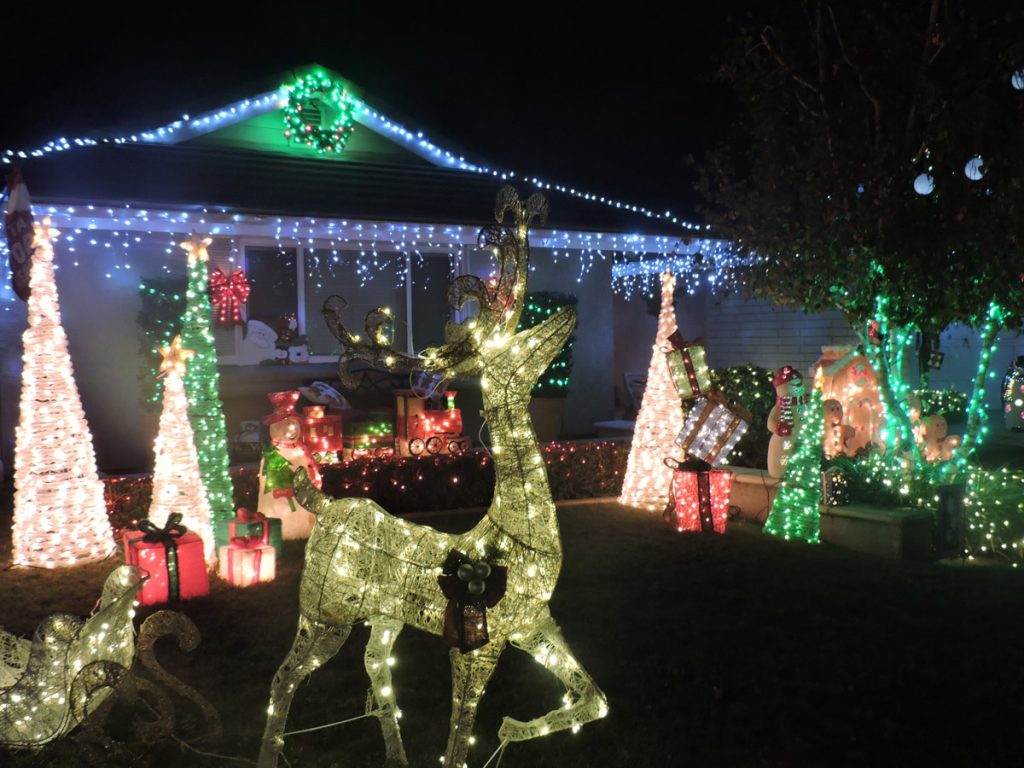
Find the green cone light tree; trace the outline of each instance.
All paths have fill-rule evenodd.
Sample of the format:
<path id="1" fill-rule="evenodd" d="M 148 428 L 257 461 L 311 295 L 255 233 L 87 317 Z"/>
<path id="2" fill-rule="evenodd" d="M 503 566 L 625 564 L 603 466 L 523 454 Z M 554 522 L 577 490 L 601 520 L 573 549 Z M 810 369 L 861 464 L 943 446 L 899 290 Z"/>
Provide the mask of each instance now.
<path id="1" fill-rule="evenodd" d="M 186 306 L 181 325 L 182 345 L 196 354 L 185 372 L 185 390 L 188 397 L 188 414 L 194 436 L 200 469 L 215 527 L 217 521 L 233 519 L 234 515 L 232 482 L 230 477 L 224 416 L 219 391 L 219 376 L 217 368 L 217 356 L 210 327 L 212 312 L 208 294 L 207 264 L 209 257 L 207 249 L 212 239 L 193 237 L 179 245 L 188 253 L 188 284 L 186 296 Z"/>
<path id="2" fill-rule="evenodd" d="M 824 426 L 823 415 L 823 397 L 820 389 L 814 388 L 808 403 L 800 407 L 799 426 L 794 438 L 794 445 L 784 472 L 779 489 L 766 521 L 764 532 L 789 539 L 796 538 L 812 543 L 818 543 L 820 534 L 821 470 Z"/>

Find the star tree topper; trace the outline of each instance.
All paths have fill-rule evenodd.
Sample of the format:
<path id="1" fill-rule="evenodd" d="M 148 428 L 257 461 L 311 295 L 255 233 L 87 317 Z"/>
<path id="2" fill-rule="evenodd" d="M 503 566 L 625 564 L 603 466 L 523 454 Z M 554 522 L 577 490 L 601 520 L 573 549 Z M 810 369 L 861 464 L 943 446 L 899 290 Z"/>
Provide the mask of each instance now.
<path id="1" fill-rule="evenodd" d="M 207 249 L 212 242 L 212 238 L 207 237 L 203 238 L 199 238 L 193 233 L 190 239 L 179 243 L 179 246 L 188 253 L 189 266 L 199 261 L 200 262 L 208 262 L 209 256 Z"/>
<path id="2" fill-rule="evenodd" d="M 52 240 L 60 236 L 60 231 L 51 226 L 51 216 L 44 216 L 40 223 L 34 224 L 34 230 L 33 247 L 40 246 L 43 240 Z"/>
<path id="3" fill-rule="evenodd" d="M 161 347 L 160 352 L 163 358 L 159 371 L 163 374 L 175 371 L 180 374 L 184 375 L 186 364 L 195 354 L 194 350 L 183 349 L 181 335 L 176 335 L 170 345 Z"/>

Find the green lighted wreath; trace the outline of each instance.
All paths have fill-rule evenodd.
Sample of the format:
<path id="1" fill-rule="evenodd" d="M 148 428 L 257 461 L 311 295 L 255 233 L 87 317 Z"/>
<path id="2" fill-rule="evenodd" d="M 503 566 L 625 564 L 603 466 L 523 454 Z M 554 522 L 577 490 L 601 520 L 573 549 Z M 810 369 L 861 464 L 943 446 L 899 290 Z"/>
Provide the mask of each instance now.
<path id="1" fill-rule="evenodd" d="M 287 87 L 288 99 L 283 109 L 285 124 L 284 136 L 292 143 L 311 147 L 321 154 L 342 152 L 355 128 L 355 100 L 342 86 L 322 72 L 315 72 L 298 79 L 295 83 Z"/>

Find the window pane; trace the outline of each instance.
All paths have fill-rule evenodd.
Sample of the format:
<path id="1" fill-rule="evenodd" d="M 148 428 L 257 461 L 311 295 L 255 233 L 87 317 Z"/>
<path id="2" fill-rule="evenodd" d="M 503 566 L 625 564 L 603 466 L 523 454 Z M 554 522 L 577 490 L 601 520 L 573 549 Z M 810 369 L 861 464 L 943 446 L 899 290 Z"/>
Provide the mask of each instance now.
<path id="1" fill-rule="evenodd" d="M 305 297 L 306 331 L 311 355 L 339 355 L 340 345 L 327 328 L 321 313 L 324 301 L 331 295 L 339 295 L 346 300 L 347 306 L 342 315 L 342 320 L 353 333 L 364 335 L 364 318 L 368 311 L 380 306 L 391 308 L 394 319 L 394 347 L 404 351 L 406 344 L 406 304 L 403 280 L 405 259 L 401 254 L 379 252 L 374 260 L 364 257 L 357 262 L 358 254 L 328 249 L 318 249 L 305 251 Z"/>
<path id="2" fill-rule="evenodd" d="M 297 314 L 297 294 L 296 253 L 294 249 L 281 249 L 274 247 L 246 247 L 246 273 L 251 286 L 251 292 L 247 302 L 248 318 L 262 320 L 272 319 Z"/>
<path id="3" fill-rule="evenodd" d="M 450 316 L 450 312 L 447 301 L 447 292 L 451 277 L 451 265 L 448 255 L 432 255 L 413 259 L 413 340 L 416 351 L 421 351 L 426 347 L 442 343 L 445 325 Z"/>

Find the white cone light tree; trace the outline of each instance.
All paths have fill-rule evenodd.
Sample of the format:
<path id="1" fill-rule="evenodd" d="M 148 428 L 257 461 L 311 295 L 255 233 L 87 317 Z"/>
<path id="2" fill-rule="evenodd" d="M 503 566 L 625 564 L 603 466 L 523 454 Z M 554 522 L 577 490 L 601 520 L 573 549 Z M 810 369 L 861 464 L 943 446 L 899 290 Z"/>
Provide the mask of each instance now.
<path id="1" fill-rule="evenodd" d="M 55 281 L 53 239 L 59 235 L 46 217 L 36 226 L 30 275 L 30 294 L 27 304 L 28 326 L 23 335 L 23 366 L 19 424 L 16 429 L 15 476 L 16 489 L 13 534 L 14 565 L 53 568 L 102 559 L 112 549 L 113 541 L 101 482 L 98 477 L 92 438 L 83 409 L 62 324 Z"/>
<path id="2" fill-rule="evenodd" d="M 627 467 L 619 502 L 624 505 L 662 511 L 668 502 L 672 471 L 664 462 L 665 457 L 675 457 L 680 451 L 674 442 L 684 423 L 680 398 L 669 369 L 665 353 L 672 347 L 668 339 L 677 329 L 673 302 L 675 279 L 667 270 L 662 276 L 662 294 L 657 333 L 640 410 L 637 416 Z"/>
<path id="3" fill-rule="evenodd" d="M 192 427 L 188 415 L 188 402 L 183 382 L 187 361 L 194 356 L 194 352 L 182 348 L 181 336 L 176 336 L 171 345 L 160 348 L 163 359 L 159 370 L 164 377 L 163 406 L 154 450 L 155 456 L 152 499 L 149 516 L 156 525 L 164 525 L 171 514 L 177 512 L 183 515 L 182 524 L 203 539 L 205 560 L 209 565 L 216 560 L 216 553 L 210 506 L 202 480 Z"/>

